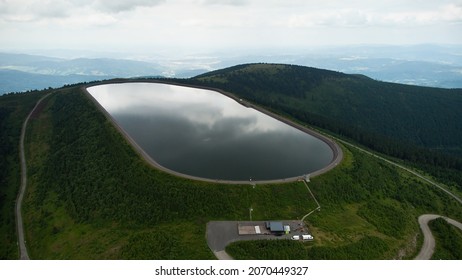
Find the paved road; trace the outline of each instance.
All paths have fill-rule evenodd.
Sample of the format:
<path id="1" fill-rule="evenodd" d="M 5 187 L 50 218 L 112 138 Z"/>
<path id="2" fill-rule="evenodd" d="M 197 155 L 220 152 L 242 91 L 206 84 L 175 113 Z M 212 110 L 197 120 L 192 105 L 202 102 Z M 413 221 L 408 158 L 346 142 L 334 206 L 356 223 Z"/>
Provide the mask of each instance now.
<path id="1" fill-rule="evenodd" d="M 438 215 L 432 214 L 426 214 L 418 217 L 419 224 L 424 236 L 424 243 L 419 254 L 414 258 L 417 260 L 429 260 L 432 256 L 434 252 L 435 244 L 435 240 L 429 227 L 428 224 L 431 221 L 438 218 L 443 218 L 449 223 L 457 227 L 462 230 L 462 224 L 452 219 Z"/>
<path id="2" fill-rule="evenodd" d="M 36 105 L 31 111 L 23 123 L 20 139 L 20 150 L 21 172 L 21 181 L 20 190 L 17 198 L 15 214 L 16 218 L 17 228 L 18 242 L 21 260 L 29 260 L 29 258 L 25 242 L 24 233 L 22 214 L 21 210 L 23 198 L 25 193 L 27 182 L 27 169 L 25 155 L 24 146 L 24 142 L 27 125 L 29 120 L 31 116 L 39 106 L 43 99 L 44 99 L 51 94 L 47 94 L 37 101 Z"/>

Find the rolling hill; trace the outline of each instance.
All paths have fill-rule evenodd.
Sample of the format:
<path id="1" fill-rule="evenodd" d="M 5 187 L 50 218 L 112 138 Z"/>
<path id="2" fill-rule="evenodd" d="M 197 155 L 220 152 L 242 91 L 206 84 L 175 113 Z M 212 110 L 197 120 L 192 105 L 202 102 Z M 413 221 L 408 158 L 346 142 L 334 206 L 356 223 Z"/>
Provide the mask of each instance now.
<path id="1" fill-rule="evenodd" d="M 402 159 L 462 191 L 462 121 L 462 89 L 446 89 L 416 86 L 377 81 L 362 75 L 355 75 L 309 67 L 281 64 L 260 64 L 240 65 L 200 75 L 188 80 L 177 80 L 181 83 L 216 88 L 232 93 L 242 98 L 264 106 L 269 109 L 303 123 L 309 124 L 347 138 L 376 151 L 397 158 Z"/>

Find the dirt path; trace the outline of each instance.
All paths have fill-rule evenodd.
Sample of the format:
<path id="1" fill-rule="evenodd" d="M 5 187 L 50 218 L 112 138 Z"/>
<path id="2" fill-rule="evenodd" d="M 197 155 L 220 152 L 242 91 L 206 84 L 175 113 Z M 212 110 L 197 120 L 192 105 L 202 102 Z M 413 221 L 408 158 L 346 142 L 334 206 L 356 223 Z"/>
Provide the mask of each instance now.
<path id="1" fill-rule="evenodd" d="M 24 142 L 27 125 L 29 120 L 36 112 L 40 106 L 41 102 L 52 93 L 49 93 L 38 100 L 35 106 L 31 111 L 23 123 L 21 132 L 19 150 L 20 148 L 21 174 L 21 183 L 19 193 L 17 199 L 15 212 L 17 228 L 18 241 L 20 256 L 20 260 L 29 260 L 29 257 L 26 246 L 21 208 L 22 208 L 22 203 L 24 196 L 26 188 L 27 182 L 27 168 L 24 147 Z"/>
<path id="2" fill-rule="evenodd" d="M 434 252 L 435 244 L 435 240 L 430 229 L 428 225 L 429 222 L 438 218 L 443 218 L 449 223 L 457 227 L 462 231 L 462 224 L 452 219 L 443 216 L 432 214 L 424 214 L 419 217 L 418 220 L 424 236 L 424 242 L 420 252 L 415 259 L 418 260 L 429 260 L 432 256 Z"/>

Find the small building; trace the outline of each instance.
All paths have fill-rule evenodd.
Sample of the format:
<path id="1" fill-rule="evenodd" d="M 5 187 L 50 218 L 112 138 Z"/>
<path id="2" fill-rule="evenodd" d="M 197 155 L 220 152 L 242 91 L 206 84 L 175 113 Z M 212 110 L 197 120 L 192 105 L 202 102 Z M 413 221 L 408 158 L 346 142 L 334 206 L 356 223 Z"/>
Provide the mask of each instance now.
<path id="1" fill-rule="evenodd" d="M 255 233 L 257 234 L 261 234 L 261 231 L 259 226 L 257 226 L 259 225 L 255 226 Z"/>
<path id="2" fill-rule="evenodd" d="M 281 235 L 284 234 L 284 227 L 282 223 L 283 222 L 270 221 L 272 222 L 267 222 L 266 226 L 269 227 L 270 232 L 277 235 Z"/>
<path id="3" fill-rule="evenodd" d="M 290 230 L 290 225 L 284 225 L 284 231 L 286 235 L 290 233 L 291 229 Z"/>

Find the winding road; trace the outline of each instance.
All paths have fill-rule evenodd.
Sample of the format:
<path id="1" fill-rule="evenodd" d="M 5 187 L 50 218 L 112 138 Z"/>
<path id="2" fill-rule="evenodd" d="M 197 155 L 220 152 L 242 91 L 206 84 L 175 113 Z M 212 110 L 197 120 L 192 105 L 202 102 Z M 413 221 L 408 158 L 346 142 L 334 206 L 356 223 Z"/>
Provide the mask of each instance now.
<path id="1" fill-rule="evenodd" d="M 435 244 L 435 240 L 431 231 L 428 225 L 429 222 L 440 217 L 444 219 L 449 223 L 457 227 L 462 230 L 462 224 L 450 218 L 434 214 L 424 214 L 419 217 L 418 220 L 421 229 L 424 236 L 424 243 L 419 254 L 414 258 L 417 260 L 429 260 L 432 256 L 434 252 Z M 355 148 L 365 153 L 406 171 L 423 180 L 446 193 L 457 201 L 462 205 L 462 200 L 457 196 L 442 186 L 422 175 L 406 167 L 373 153 L 341 139 L 333 137 L 333 138 L 342 143 Z"/>
<path id="2" fill-rule="evenodd" d="M 17 228 L 18 241 L 20 257 L 21 260 L 30 260 L 27 250 L 24 234 L 24 229 L 21 209 L 27 183 L 27 170 L 25 154 L 24 145 L 25 135 L 28 122 L 30 118 L 35 112 L 39 106 L 42 101 L 52 93 L 49 93 L 38 100 L 36 104 L 27 117 L 24 121 L 21 132 L 19 150 L 20 148 L 21 174 L 21 183 L 19 193 L 17 199 L 15 212 Z"/>
<path id="3" fill-rule="evenodd" d="M 462 231 L 462 223 L 446 217 L 434 214 L 423 214 L 418 219 L 419 224 L 424 236 L 424 242 L 420 252 L 415 258 L 417 260 L 429 260 L 432 256 L 434 252 L 435 244 L 435 240 L 430 229 L 428 225 L 429 222 L 438 218 L 443 218 L 449 223 L 457 227 Z"/>
<path id="4" fill-rule="evenodd" d="M 429 222 L 440 217 L 444 219 L 449 223 L 457 227 L 462 230 L 462 224 L 450 218 L 434 214 L 424 214 L 419 217 L 418 220 L 421 229 L 424 236 L 424 243 L 419 254 L 414 258 L 417 260 L 429 260 L 432 256 L 434 252 L 435 244 L 435 240 L 431 231 L 428 225 Z M 387 159 L 357 146 L 341 139 L 334 137 L 332 137 L 336 140 L 344 144 L 357 149 L 365 153 L 381 160 L 389 164 L 399 168 L 406 171 L 423 180 L 446 193 L 457 201 L 462 205 L 462 199 L 457 196 L 442 186 L 437 183 L 418 173 L 404 166 L 394 162 Z"/>

